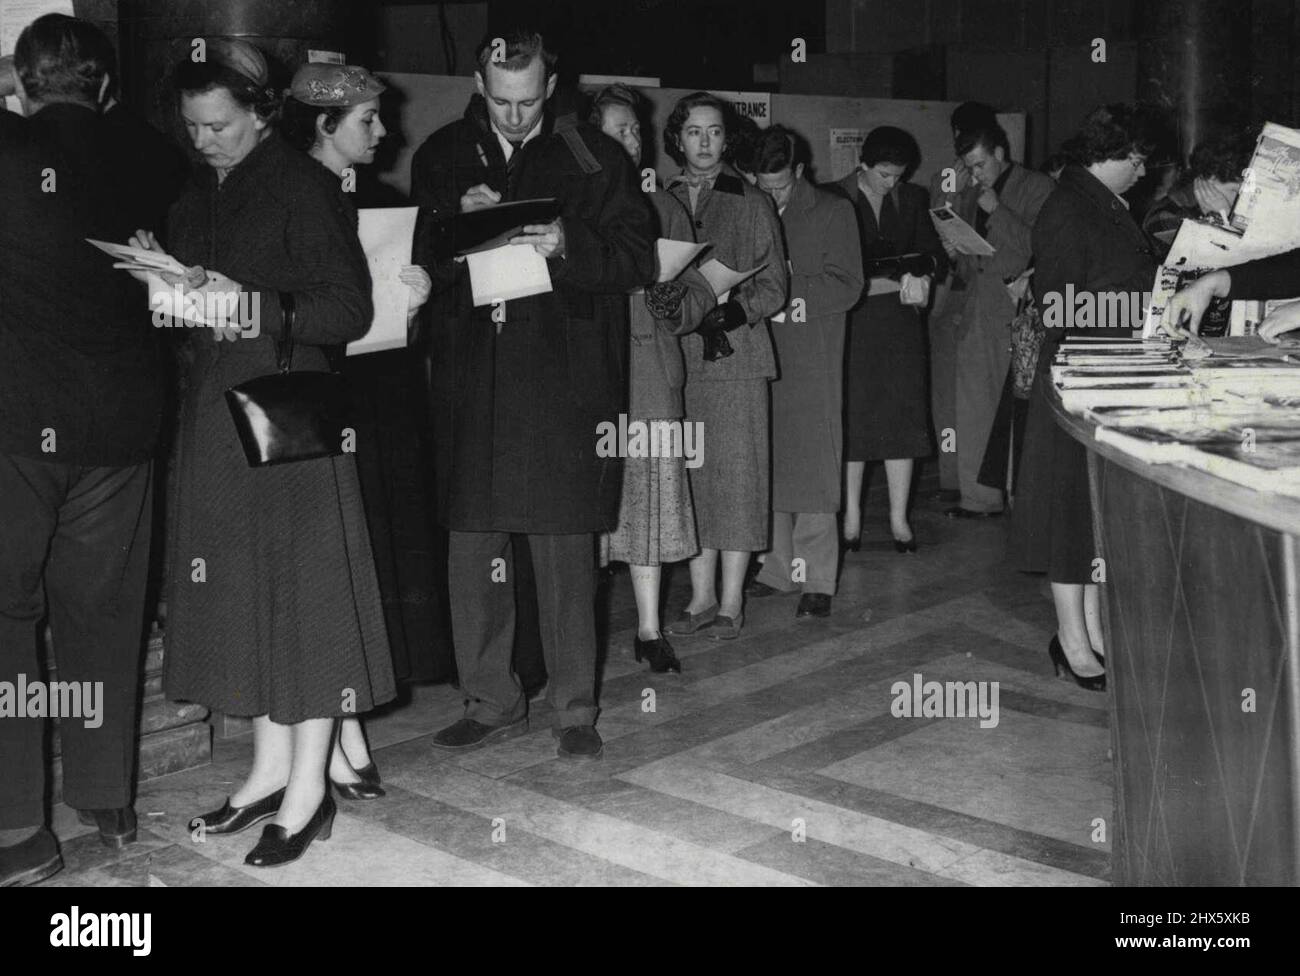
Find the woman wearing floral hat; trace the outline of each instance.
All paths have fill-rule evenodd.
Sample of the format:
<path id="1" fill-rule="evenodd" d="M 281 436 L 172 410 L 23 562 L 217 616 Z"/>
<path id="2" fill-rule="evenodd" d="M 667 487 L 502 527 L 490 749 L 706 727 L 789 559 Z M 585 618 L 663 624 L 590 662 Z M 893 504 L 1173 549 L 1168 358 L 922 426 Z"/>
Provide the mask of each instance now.
<path id="1" fill-rule="evenodd" d="M 371 164 L 386 132 L 381 118 L 379 96 L 387 89 L 383 82 L 363 67 L 311 62 L 297 69 L 281 112 L 280 132 L 292 146 L 307 153 L 340 180 L 341 198 L 356 220 L 355 167 Z M 407 348 L 348 359 L 342 368 L 348 377 L 353 411 L 350 419 L 358 433 L 357 458 L 372 545 L 377 558 L 380 585 L 384 595 L 390 643 L 396 658 L 404 636 L 400 590 L 390 541 L 397 516 L 385 501 L 398 474 L 392 467 L 401 460 L 385 449 L 389 438 L 401 438 L 407 459 L 419 457 L 418 430 L 380 428 L 392 399 L 410 389 L 410 362 Z M 339 722 L 339 736 L 330 756 L 329 777 L 337 793 L 347 799 L 374 799 L 385 795 L 359 719 L 354 717 Z M 398 277 L 410 287 L 409 317 L 412 323 L 430 293 L 430 276 L 418 265 L 406 265 Z"/>

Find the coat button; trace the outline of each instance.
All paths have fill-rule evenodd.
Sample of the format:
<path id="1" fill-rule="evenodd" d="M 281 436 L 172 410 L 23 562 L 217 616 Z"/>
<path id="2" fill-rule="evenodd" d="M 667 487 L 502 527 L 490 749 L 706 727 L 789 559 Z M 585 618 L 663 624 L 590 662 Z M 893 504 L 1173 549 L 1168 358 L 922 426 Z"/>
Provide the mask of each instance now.
<path id="1" fill-rule="evenodd" d="M 702 221 L 697 220 L 695 223 L 696 229 L 703 229 L 704 225 Z"/>

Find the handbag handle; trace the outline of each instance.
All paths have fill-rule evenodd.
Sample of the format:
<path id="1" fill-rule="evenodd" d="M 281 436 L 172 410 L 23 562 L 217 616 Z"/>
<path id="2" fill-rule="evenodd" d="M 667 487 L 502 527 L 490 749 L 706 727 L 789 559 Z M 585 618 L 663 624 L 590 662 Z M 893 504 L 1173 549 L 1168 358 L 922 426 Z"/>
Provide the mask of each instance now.
<path id="1" fill-rule="evenodd" d="M 280 292 L 279 297 L 283 320 L 281 337 L 277 345 L 277 365 L 281 373 L 286 373 L 290 370 L 294 345 L 292 334 L 296 316 L 296 304 L 293 294 L 288 292 Z"/>

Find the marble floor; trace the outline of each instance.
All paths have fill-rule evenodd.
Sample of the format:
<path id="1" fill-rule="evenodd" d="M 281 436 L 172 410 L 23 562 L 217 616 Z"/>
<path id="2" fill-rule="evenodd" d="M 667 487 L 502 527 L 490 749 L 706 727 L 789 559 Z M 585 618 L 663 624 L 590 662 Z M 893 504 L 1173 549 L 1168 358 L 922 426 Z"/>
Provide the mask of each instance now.
<path id="1" fill-rule="evenodd" d="M 529 735 L 452 757 L 431 747 L 430 735 L 460 715 L 458 693 L 449 686 L 416 686 L 408 703 L 368 722 L 388 796 L 374 802 L 341 802 L 332 838 L 290 866 L 266 871 L 242 864 L 259 831 L 195 842 L 184 828 L 189 816 L 217 807 L 246 769 L 251 747 L 247 737 L 217 742 L 214 764 L 143 784 L 139 795 L 140 841 L 113 855 L 64 807 L 55 812 L 67 867 L 46 884 L 68 886 L 315 885 L 1105 885 L 1109 874 L 1112 791 L 1105 698 L 1054 678 L 1045 649 L 1054 624 L 1044 582 L 1016 573 L 1005 561 L 1007 521 L 949 522 L 937 500 L 921 499 L 912 519 L 921 548 L 915 556 L 894 553 L 882 508 L 873 504 L 861 553 L 848 554 L 831 618 L 796 620 L 794 596 L 750 600 L 742 638 L 731 643 L 679 638 L 682 675 L 654 676 L 630 654 L 635 618 L 627 573 L 613 577 L 599 726 L 607 746 L 600 762 L 576 765 L 557 759 L 544 703 L 536 703 Z M 998 709 L 959 718 L 950 699 L 937 715 L 897 716 L 914 682 L 974 682 Z M 684 570 L 672 580 L 670 609 L 683 602 Z"/>

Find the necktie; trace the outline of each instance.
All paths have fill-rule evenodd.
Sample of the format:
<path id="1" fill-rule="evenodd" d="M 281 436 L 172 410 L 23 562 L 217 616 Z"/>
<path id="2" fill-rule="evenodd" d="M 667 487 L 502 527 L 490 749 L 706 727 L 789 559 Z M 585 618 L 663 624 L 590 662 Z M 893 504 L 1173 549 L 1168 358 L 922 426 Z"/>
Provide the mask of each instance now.
<path id="1" fill-rule="evenodd" d="M 507 162 L 507 173 L 508 177 L 513 177 L 523 144 L 523 141 L 507 140 L 510 144 L 512 148 L 512 152 Z"/>

